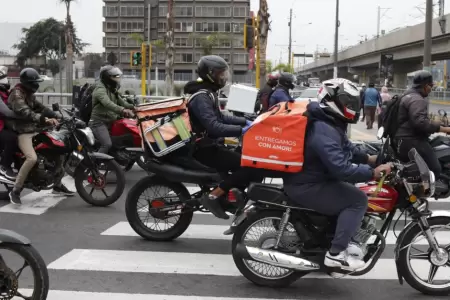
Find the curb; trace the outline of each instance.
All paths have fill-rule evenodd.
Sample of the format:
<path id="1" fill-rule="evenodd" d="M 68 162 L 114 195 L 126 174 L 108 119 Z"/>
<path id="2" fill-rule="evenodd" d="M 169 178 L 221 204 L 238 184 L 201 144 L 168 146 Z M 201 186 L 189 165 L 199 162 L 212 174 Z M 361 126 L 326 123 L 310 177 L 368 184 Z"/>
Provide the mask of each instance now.
<path id="1" fill-rule="evenodd" d="M 443 100 L 430 100 L 430 103 L 439 105 L 450 106 L 450 99 L 449 101 Z"/>

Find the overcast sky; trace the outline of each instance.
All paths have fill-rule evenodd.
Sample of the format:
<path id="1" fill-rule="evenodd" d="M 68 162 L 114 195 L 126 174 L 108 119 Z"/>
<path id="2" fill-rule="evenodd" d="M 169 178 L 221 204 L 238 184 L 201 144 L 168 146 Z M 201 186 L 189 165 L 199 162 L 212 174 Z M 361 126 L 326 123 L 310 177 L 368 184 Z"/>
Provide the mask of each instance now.
<path id="1" fill-rule="evenodd" d="M 292 32 L 293 46 L 293 52 L 310 52 L 315 51 L 317 47 L 321 50 L 326 49 L 332 52 L 334 41 L 335 0 L 267 0 L 272 22 L 271 26 L 272 30 L 269 34 L 268 58 L 277 63 L 282 56 L 282 61 L 287 62 L 289 34 L 288 21 L 290 8 L 293 7 L 293 28 Z M 390 8 L 388 11 L 382 9 L 381 28 L 388 32 L 396 28 L 423 22 L 425 17 L 418 7 L 424 9 L 426 0 L 341 0 L 340 15 L 341 24 L 339 42 L 340 46 L 347 46 L 355 44 L 366 35 L 370 37 L 376 34 L 377 22 L 377 7 Z M 61 20 L 65 17 L 65 7 L 56 0 L 2 0 L 2 14 L 1 21 L 8 22 L 21 22 L 32 23 L 51 16 Z M 73 20 L 78 30 L 79 36 L 82 40 L 91 44 L 85 51 L 92 52 L 102 52 L 102 21 L 102 7 L 104 3 L 102 0 L 77 0 L 72 7 Z M 251 9 L 258 11 L 259 0 L 251 0 Z M 445 12 L 450 13 L 450 5 L 446 6 Z M 436 5 L 435 15 L 439 12 Z"/>

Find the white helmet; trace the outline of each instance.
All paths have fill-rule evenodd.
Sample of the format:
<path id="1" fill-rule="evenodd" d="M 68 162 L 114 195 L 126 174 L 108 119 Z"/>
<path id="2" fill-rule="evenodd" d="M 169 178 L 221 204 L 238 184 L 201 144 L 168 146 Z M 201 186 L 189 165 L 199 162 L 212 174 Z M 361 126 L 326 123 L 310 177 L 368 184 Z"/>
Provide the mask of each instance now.
<path id="1" fill-rule="evenodd" d="M 321 87 L 318 92 L 318 101 L 325 112 L 347 123 L 355 123 L 359 120 L 360 107 L 361 103 L 360 98 L 360 92 L 354 83 L 346 79 L 340 78 L 328 80 L 323 82 Z"/>
<path id="2" fill-rule="evenodd" d="M 10 87 L 8 77 L 7 78 L 8 68 L 5 66 L 0 66 L 0 86 L 4 86 L 8 91 Z"/>

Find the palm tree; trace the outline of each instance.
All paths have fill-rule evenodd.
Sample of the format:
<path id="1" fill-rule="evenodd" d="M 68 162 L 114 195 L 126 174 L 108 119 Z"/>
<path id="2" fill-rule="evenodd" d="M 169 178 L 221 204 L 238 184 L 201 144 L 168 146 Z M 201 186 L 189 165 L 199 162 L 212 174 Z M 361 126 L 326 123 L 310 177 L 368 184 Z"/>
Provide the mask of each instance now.
<path id="1" fill-rule="evenodd" d="M 65 32 L 66 48 L 66 90 L 68 93 L 72 93 L 73 79 L 73 39 L 72 32 L 71 28 L 73 27 L 71 19 L 70 10 L 71 3 L 76 0 L 58 0 L 66 6 L 66 23 L 64 28 Z"/>
<path id="2" fill-rule="evenodd" d="M 168 96 L 172 96 L 174 92 L 174 83 L 173 76 L 174 71 L 173 69 L 175 48 L 174 43 L 174 19 L 173 12 L 174 0 L 168 0 L 167 27 L 167 31 L 165 37 L 165 57 L 166 55 L 165 64 L 165 73 L 166 79 L 165 77 L 166 95 Z"/>
<path id="3" fill-rule="evenodd" d="M 268 7 L 267 0 L 260 0 L 259 10 L 258 12 L 259 26 L 258 30 L 259 34 L 260 64 L 260 82 L 261 84 L 265 82 L 266 72 L 266 53 L 268 38 L 268 33 L 270 29 L 269 19 L 270 15 L 268 11 Z"/>
<path id="4" fill-rule="evenodd" d="M 212 55 L 213 53 L 213 48 L 220 46 L 220 42 L 223 41 L 231 41 L 231 37 L 227 34 L 219 33 L 213 33 L 206 35 L 192 34 L 190 35 L 190 39 L 191 39 L 198 42 L 203 52 L 203 55 Z"/>

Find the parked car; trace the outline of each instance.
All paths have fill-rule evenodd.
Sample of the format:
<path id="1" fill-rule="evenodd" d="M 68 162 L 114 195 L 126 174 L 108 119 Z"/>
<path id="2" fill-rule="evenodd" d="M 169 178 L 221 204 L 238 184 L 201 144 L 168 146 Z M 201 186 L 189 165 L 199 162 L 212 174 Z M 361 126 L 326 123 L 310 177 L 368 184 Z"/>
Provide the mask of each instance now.
<path id="1" fill-rule="evenodd" d="M 308 88 L 302 91 L 301 91 L 300 95 L 296 98 L 295 97 L 295 101 L 317 101 L 317 96 L 319 89 L 319 87 L 310 87 L 312 88 Z"/>

